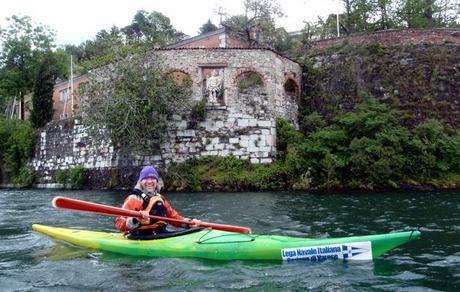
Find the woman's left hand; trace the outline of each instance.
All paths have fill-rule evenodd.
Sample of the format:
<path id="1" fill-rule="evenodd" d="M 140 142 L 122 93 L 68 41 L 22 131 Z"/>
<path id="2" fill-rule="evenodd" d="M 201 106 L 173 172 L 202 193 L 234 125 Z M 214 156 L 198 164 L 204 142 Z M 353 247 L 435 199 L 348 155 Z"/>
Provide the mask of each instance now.
<path id="1" fill-rule="evenodd" d="M 150 220 L 149 213 L 146 211 L 138 211 L 142 214 L 142 218 L 140 220 L 139 218 L 141 225 L 146 225 L 150 224 Z"/>
<path id="2" fill-rule="evenodd" d="M 193 218 L 193 219 L 190 220 L 190 223 L 192 223 L 188 226 L 193 227 L 199 227 L 202 222 L 201 220 Z"/>

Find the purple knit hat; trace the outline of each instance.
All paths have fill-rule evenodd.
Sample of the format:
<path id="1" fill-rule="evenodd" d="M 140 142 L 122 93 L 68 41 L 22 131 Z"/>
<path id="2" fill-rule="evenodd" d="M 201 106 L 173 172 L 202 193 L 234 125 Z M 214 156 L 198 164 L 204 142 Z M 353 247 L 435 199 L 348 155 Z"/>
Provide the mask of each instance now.
<path id="1" fill-rule="evenodd" d="M 159 175 L 157 171 L 154 167 L 149 165 L 150 166 L 145 166 L 141 171 L 139 177 L 139 181 L 142 181 L 143 179 L 150 178 L 157 179 L 155 180 L 159 181 Z"/>

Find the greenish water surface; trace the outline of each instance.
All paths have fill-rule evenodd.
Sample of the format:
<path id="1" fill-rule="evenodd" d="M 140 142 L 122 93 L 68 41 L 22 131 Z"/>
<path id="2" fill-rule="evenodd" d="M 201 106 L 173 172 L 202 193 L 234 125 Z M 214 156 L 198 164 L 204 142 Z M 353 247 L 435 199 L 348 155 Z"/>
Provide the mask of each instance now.
<path id="1" fill-rule="evenodd" d="M 52 209 L 51 202 L 53 196 L 60 195 L 117 206 L 122 204 L 125 193 L 86 191 L 27 190 L 0 190 L 0 291 L 150 291 L 154 289 L 173 291 L 231 290 L 272 291 L 331 290 L 414 291 L 425 290 L 458 291 L 460 286 L 460 192 L 354 193 L 341 194 L 281 193 L 185 193 L 165 194 L 175 209 L 185 216 L 198 218 L 210 222 L 233 224 L 251 227 L 256 234 L 277 234 L 304 237 L 335 237 L 384 233 L 399 231 L 420 227 L 422 238 L 396 249 L 380 259 L 368 262 L 357 262 L 327 261 L 316 263 L 301 262 L 289 263 L 273 263 L 234 261 L 224 262 L 196 259 L 164 258 L 137 258 L 89 250 L 68 245 L 32 231 L 31 224 L 36 223 L 55 226 L 108 231 L 114 229 L 114 217 Z"/>

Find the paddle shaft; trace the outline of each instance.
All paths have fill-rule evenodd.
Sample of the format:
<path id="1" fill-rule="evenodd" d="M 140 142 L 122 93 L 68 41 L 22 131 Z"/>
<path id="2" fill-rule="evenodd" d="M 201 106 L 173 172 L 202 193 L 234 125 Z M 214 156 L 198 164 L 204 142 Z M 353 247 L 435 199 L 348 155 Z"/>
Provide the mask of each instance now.
<path id="1" fill-rule="evenodd" d="M 104 205 L 70 198 L 58 196 L 53 199 L 52 204 L 55 208 L 60 208 L 101 214 L 103 215 L 120 216 L 140 218 L 144 216 L 138 211 L 131 210 Z M 200 222 L 199 226 L 213 229 L 247 234 L 251 233 L 251 229 L 246 227 L 203 222 Z M 150 218 L 169 222 L 174 222 L 192 226 L 193 223 L 189 221 L 152 215 L 149 215 Z"/>

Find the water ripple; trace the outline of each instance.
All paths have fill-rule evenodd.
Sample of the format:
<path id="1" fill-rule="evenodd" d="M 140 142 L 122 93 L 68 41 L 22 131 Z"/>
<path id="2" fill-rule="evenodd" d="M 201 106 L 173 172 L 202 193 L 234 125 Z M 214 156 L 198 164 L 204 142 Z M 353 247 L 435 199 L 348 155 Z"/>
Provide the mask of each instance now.
<path id="1" fill-rule="evenodd" d="M 384 233 L 409 230 L 419 226 L 422 233 L 422 239 L 396 249 L 384 257 L 373 262 L 360 263 L 331 261 L 316 263 L 305 263 L 224 262 L 194 259 L 154 258 L 135 258 L 70 246 L 31 231 L 30 226 L 34 223 L 98 230 L 114 230 L 114 218 L 90 214 L 57 210 L 50 205 L 51 199 L 58 193 L 65 196 L 117 206 L 122 204 L 125 192 L 114 193 L 102 192 L 31 190 L 12 191 L 0 190 L 0 264 L 0 290 L 11 291 L 87 291 L 149 291 L 155 289 L 173 291 L 233 290 L 280 291 L 302 291 L 308 289 L 319 291 L 331 291 L 344 290 L 361 291 L 386 290 L 391 291 L 448 290 L 455 291 L 460 285 L 460 221 L 459 216 L 460 192 L 414 193 L 359 193 L 355 194 L 265 193 L 192 193 L 165 194 L 169 201 L 183 215 L 217 223 L 233 224 L 251 227 L 255 233 L 325 238 Z"/>

